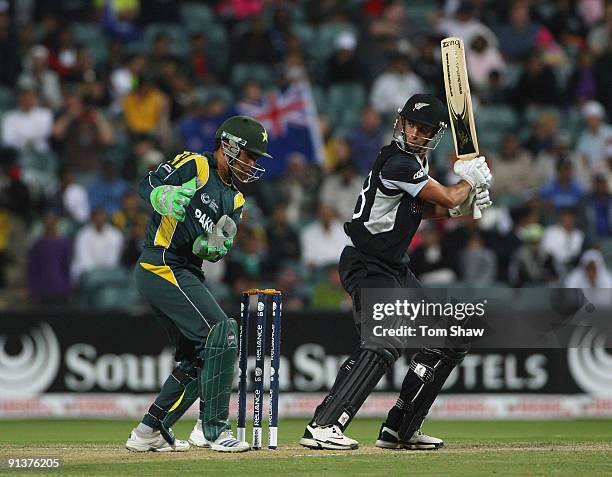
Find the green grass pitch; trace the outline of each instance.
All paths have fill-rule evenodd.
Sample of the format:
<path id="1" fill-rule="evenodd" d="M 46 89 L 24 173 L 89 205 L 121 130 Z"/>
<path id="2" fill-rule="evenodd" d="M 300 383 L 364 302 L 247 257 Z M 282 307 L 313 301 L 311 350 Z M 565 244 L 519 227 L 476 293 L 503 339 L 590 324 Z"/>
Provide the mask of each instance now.
<path id="1" fill-rule="evenodd" d="M 473 476 L 477 475 L 514 476 L 593 476 L 612 475 L 612 420 L 522 421 L 429 421 L 423 431 L 446 439 L 446 448 L 438 451 L 384 451 L 373 446 L 380 420 L 356 419 L 346 434 L 360 441 L 361 447 L 356 451 L 314 451 L 303 448 L 297 444 L 306 420 L 284 420 L 280 423 L 280 449 L 276 451 L 264 450 L 232 455 L 197 449 L 184 453 L 130 453 L 122 447 L 135 421 L 75 420 L 48 420 L 0 421 L 0 475 L 57 475 L 118 476 L 125 475 L 152 476 L 223 475 L 244 477 L 277 476 L 379 476 L 393 477 L 402 475 L 425 476 Z M 60 470 L 6 470 L 6 458 L 11 457 L 34 457 L 63 457 L 65 466 Z M 179 438 L 187 438 L 193 422 L 184 421 L 177 424 L 175 431 Z"/>

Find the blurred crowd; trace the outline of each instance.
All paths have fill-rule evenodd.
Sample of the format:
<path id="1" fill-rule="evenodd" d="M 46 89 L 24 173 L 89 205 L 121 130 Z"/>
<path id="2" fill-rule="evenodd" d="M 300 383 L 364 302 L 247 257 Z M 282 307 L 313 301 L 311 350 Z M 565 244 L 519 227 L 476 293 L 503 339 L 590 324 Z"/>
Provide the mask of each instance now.
<path id="1" fill-rule="evenodd" d="M 198 2 L 155 0 L 0 0 L 0 306 L 67 303 L 106 307 L 134 305 L 140 302 L 129 275 L 140 252 L 151 208 L 135 192 L 135 183 L 150 170 L 184 150 L 210 151 L 214 132 L 238 102 L 257 103 L 265 92 L 300 80 L 311 83 L 325 148 L 322 164 L 296 151 L 287 158 L 284 173 L 244 186 L 247 204 L 235 247 L 224 261 L 205 265 L 208 284 L 221 301 L 234 301 L 239 290 L 270 285 L 283 290 L 287 309 L 348 307 L 335 266 L 346 240 L 341 224 L 350 218 L 364 179 L 380 147 L 390 141 L 395 112 L 412 93 L 430 92 L 444 98 L 438 41 L 447 35 L 464 38 L 481 147 L 494 174 L 493 206 L 479 222 L 470 218 L 424 222 L 409 250 L 412 270 L 427 286 L 534 286 L 611 287 L 612 231 L 612 71 L 612 4 L 603 0 L 409 0 L 213 0 Z M 458 180 L 452 173 L 453 146 L 448 133 L 431 157 L 431 175 L 446 184 Z"/>

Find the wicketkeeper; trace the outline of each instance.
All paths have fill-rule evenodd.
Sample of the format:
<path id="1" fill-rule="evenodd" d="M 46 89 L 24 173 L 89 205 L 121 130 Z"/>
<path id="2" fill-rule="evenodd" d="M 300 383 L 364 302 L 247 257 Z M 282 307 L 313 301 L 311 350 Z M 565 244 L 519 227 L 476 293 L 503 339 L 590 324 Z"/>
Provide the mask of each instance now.
<path id="1" fill-rule="evenodd" d="M 154 207 L 143 251 L 136 266 L 135 278 L 138 289 L 151 306 L 176 350 L 175 360 L 180 363 L 166 380 L 159 394 L 140 423 L 130 434 L 125 446 L 132 451 L 186 451 L 190 443 L 175 438 L 170 428 L 184 413 L 196 399 L 200 398 L 200 418 L 189 440 L 196 445 L 223 452 L 240 452 L 249 450 L 249 444 L 233 438 L 229 421 L 229 402 L 236 358 L 238 334 L 236 321 L 226 315 L 206 286 L 201 268 L 203 260 L 215 262 L 223 258 L 231 248 L 241 217 L 245 199 L 235 186 L 237 182 L 251 182 L 260 178 L 264 170 L 256 161 L 261 157 L 272 158 L 267 152 L 267 132 L 259 122 L 247 116 L 235 116 L 225 121 L 217 131 L 214 153 L 200 153 L 185 152 L 162 164 L 140 182 L 140 195 Z"/>

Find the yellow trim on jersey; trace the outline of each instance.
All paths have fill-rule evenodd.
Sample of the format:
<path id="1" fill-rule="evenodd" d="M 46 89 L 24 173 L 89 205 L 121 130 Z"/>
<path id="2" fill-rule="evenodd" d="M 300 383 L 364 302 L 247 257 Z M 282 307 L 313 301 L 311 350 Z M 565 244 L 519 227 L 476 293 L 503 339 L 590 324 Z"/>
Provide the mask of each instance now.
<path id="1" fill-rule="evenodd" d="M 184 152 L 175 156 L 175 158 L 169 163 L 176 169 L 177 169 L 192 159 L 197 158 L 195 157 L 200 156 L 197 153 L 193 153 L 188 151 L 184 151 Z"/>
<path id="2" fill-rule="evenodd" d="M 240 192 L 238 192 L 234 197 L 234 209 L 232 210 L 235 210 L 241 207 L 245 204 L 245 199 L 242 193 Z"/>
<path id="3" fill-rule="evenodd" d="M 195 158 L 197 170 L 198 186 L 197 188 L 199 189 L 205 185 L 208 181 L 209 177 L 209 164 L 207 158 L 201 155 L 197 155 Z"/>
<path id="4" fill-rule="evenodd" d="M 172 406 L 168 411 L 168 412 L 172 412 L 173 411 L 179 406 L 183 399 L 185 395 L 185 391 L 184 389 L 181 395 L 178 399 Z"/>
<path id="5" fill-rule="evenodd" d="M 178 283 L 174 274 L 172 270 L 169 266 L 165 265 L 161 266 L 157 265 L 153 265 L 148 263 L 141 262 L 140 264 L 144 269 L 149 271 L 157 275 L 178 287 Z"/>
<path id="6" fill-rule="evenodd" d="M 165 248 L 168 248 L 178 224 L 177 220 L 172 217 L 168 215 L 164 215 L 166 216 L 162 216 L 161 220 L 155 235 L 154 242 L 154 246 L 161 246 Z"/>

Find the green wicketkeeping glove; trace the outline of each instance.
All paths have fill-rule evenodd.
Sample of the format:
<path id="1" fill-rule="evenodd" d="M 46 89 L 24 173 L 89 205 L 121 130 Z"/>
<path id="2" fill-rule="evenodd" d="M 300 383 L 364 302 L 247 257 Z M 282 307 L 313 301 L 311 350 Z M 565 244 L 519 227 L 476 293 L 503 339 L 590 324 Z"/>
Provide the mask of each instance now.
<path id="1" fill-rule="evenodd" d="M 195 239 L 193 247 L 193 253 L 201 259 L 211 262 L 217 262 L 227 255 L 233 244 L 233 238 L 224 241 L 221 247 L 210 245 L 204 235 L 200 235 Z"/>
<path id="2" fill-rule="evenodd" d="M 195 255 L 204 260 L 215 262 L 223 258 L 230 250 L 237 232 L 237 227 L 234 221 L 228 215 L 223 215 L 215 225 L 209 234 L 202 234 L 195 239 L 192 250 Z"/>
<path id="3" fill-rule="evenodd" d="M 189 203 L 195 193 L 197 184 L 197 178 L 195 178 L 180 186 L 165 185 L 154 188 L 150 195 L 151 203 L 155 211 L 162 215 L 169 215 L 178 221 L 183 222 L 185 218 L 185 208 Z"/>

